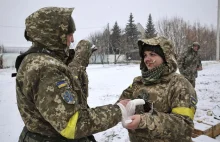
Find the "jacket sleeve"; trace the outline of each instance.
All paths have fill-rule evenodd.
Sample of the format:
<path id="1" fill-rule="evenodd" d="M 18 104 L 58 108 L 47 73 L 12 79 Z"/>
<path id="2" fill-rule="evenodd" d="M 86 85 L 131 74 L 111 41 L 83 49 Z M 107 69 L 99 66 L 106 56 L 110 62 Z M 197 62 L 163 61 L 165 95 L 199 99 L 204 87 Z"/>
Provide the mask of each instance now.
<path id="1" fill-rule="evenodd" d="M 182 53 L 179 57 L 177 61 L 178 61 L 178 67 L 181 74 L 184 74 L 185 66 L 184 68 L 185 59 L 186 55 L 185 57 L 185 53 Z"/>
<path id="2" fill-rule="evenodd" d="M 38 90 L 35 96 L 35 100 L 36 106 L 40 113 L 44 118 L 47 121 L 51 124 L 55 130 L 63 136 L 69 139 L 74 139 L 87 136 L 91 134 L 103 131 L 116 125 L 121 119 L 121 111 L 117 105 L 110 105 L 102 106 L 94 108 L 87 108 L 87 106 L 81 104 L 80 100 L 80 96 L 82 92 L 80 88 L 77 88 L 78 85 L 71 81 L 63 72 L 56 68 L 52 68 L 46 67 L 41 70 L 40 76 L 40 80 L 38 82 Z"/>
<path id="3" fill-rule="evenodd" d="M 118 101 L 117 102 L 121 101 L 119 100 L 128 99 L 132 99 L 130 100 L 135 99 L 133 95 L 133 93 L 137 88 L 137 84 L 141 81 L 141 77 L 139 76 L 140 77 L 135 77 L 132 84 L 126 89 L 123 91 Z"/>
<path id="4" fill-rule="evenodd" d="M 196 93 L 194 89 L 191 85 L 183 76 L 179 77 L 172 80 L 176 81 L 170 84 L 174 85 L 171 88 L 169 93 L 171 94 L 169 98 L 170 102 L 169 106 L 170 104 L 171 109 L 169 113 L 164 113 L 155 111 L 152 113 L 145 113 L 141 115 L 141 120 L 138 128 L 141 129 L 146 129 L 146 134 L 150 137 L 159 138 L 170 139 L 174 139 L 178 141 L 182 139 L 191 139 L 191 137 L 193 129 L 193 118 L 195 113 L 197 100 Z"/>

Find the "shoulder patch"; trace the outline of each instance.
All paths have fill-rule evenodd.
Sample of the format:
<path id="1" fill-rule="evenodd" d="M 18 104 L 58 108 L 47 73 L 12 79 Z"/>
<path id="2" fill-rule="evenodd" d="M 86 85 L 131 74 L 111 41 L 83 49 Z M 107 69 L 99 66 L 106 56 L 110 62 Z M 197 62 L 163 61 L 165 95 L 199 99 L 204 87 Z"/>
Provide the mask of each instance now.
<path id="1" fill-rule="evenodd" d="M 69 104 L 75 104 L 75 100 L 73 95 L 70 91 L 66 90 L 63 94 L 62 92 L 62 97 L 65 102 Z"/>
<path id="2" fill-rule="evenodd" d="M 63 80 L 58 82 L 57 81 L 56 85 L 59 89 L 60 88 L 67 86 L 67 83 Z"/>
<path id="3" fill-rule="evenodd" d="M 190 100 L 192 106 L 196 106 L 197 102 L 198 102 L 197 99 L 196 99 L 192 96 L 191 95 Z"/>

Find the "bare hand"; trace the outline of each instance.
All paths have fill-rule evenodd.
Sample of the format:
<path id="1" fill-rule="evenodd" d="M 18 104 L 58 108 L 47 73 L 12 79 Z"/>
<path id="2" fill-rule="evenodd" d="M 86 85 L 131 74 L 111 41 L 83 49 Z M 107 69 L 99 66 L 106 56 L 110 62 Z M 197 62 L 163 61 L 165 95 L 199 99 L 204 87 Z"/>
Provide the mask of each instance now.
<path id="1" fill-rule="evenodd" d="M 140 115 L 135 115 L 131 116 L 131 118 L 132 122 L 127 124 L 125 127 L 128 129 L 137 129 L 140 122 Z"/>
<path id="2" fill-rule="evenodd" d="M 121 103 L 125 108 L 127 104 L 130 100 L 131 99 L 123 99 L 125 100 L 120 100 L 119 103 Z"/>

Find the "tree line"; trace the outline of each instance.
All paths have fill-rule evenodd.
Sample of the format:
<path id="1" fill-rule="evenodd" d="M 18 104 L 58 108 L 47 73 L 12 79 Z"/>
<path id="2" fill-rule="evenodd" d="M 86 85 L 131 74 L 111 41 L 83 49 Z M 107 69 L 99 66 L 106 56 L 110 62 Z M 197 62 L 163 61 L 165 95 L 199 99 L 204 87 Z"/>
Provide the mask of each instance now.
<path id="1" fill-rule="evenodd" d="M 88 38 L 92 43 L 98 47 L 98 51 L 93 54 L 94 63 L 98 56 L 102 64 L 108 63 L 108 55 L 114 55 L 114 63 L 116 64 L 121 55 L 126 55 L 126 61 L 133 60 L 139 60 L 138 49 L 137 44 L 137 40 L 141 38 L 151 38 L 157 36 L 163 36 L 167 38 L 172 41 L 174 45 L 175 51 L 178 57 L 184 49 L 189 46 L 196 41 L 200 43 L 201 47 L 199 53 L 201 56 L 201 60 L 216 60 L 216 35 L 217 31 L 215 27 L 211 26 L 203 25 L 199 22 L 195 22 L 192 24 L 185 21 L 182 17 L 165 18 L 161 19 L 154 24 L 151 14 L 149 14 L 145 27 L 141 30 L 135 22 L 134 17 L 132 13 L 130 13 L 128 20 L 129 21 L 125 24 L 125 28 L 121 28 L 115 20 L 114 26 L 111 29 L 108 24 L 104 27 L 102 31 L 97 31 L 89 35 Z M 5 53 L 10 51 L 5 50 L 3 45 L 0 45 L 0 53 Z"/>
<path id="2" fill-rule="evenodd" d="M 147 22 L 145 26 L 144 31 L 140 31 L 135 23 L 134 17 L 132 13 L 129 16 L 128 22 L 126 23 L 125 28 L 121 28 L 116 21 L 113 27 L 110 29 L 108 24 L 102 31 L 96 32 L 89 35 L 89 40 L 100 49 L 96 52 L 94 56 L 99 56 L 104 64 L 104 59 L 107 55 L 111 54 L 115 55 L 114 63 L 116 64 L 120 55 L 127 55 L 127 60 L 130 60 L 129 56 L 132 52 L 138 54 L 137 44 L 137 40 L 141 38 L 150 38 L 158 36 L 163 36 L 167 38 L 173 42 L 175 50 L 177 57 L 183 50 L 185 48 L 189 46 L 196 41 L 200 43 L 201 47 L 199 52 L 202 60 L 216 60 L 216 30 L 213 26 L 201 25 L 199 21 L 192 24 L 183 20 L 181 17 L 165 18 L 158 21 L 154 25 L 151 14 L 149 14 Z"/>

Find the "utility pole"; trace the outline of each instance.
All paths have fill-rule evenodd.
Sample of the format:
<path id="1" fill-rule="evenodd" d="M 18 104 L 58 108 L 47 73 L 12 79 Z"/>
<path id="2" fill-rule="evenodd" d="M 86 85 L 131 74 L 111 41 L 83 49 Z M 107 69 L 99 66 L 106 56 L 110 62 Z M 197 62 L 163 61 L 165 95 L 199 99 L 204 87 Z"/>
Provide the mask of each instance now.
<path id="1" fill-rule="evenodd" d="M 217 42 L 216 46 L 217 44 L 216 51 L 216 60 L 219 60 L 220 50 L 219 51 L 220 46 L 219 48 L 220 44 L 220 0 L 218 0 L 218 7 L 217 20 L 217 37 L 216 44 Z"/>
<path id="2" fill-rule="evenodd" d="M 109 65 L 109 55 L 110 41 L 110 36 L 109 23 L 107 24 L 108 36 L 108 45 L 107 49 L 108 47 L 107 52 L 107 62 Z"/>

